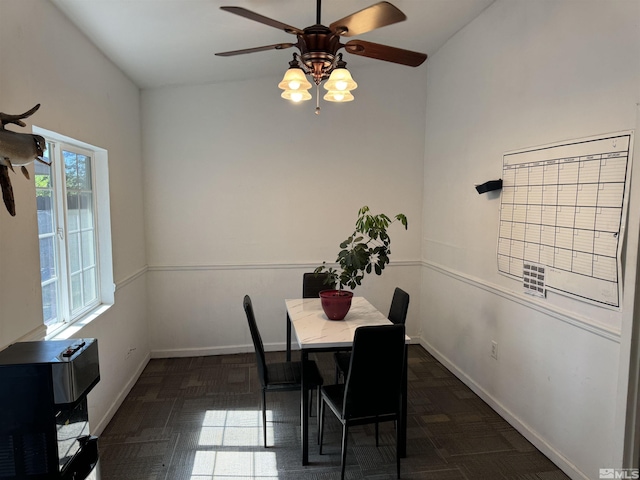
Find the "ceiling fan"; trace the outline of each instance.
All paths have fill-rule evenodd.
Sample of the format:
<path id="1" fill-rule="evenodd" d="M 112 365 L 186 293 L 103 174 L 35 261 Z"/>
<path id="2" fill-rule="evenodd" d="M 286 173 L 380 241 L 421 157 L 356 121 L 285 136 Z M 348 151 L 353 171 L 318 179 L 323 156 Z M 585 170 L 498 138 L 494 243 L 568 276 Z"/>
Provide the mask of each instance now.
<path id="1" fill-rule="evenodd" d="M 293 69 L 311 76 L 317 86 L 324 80 L 329 78 L 325 88 L 336 86 L 329 77 L 334 72 L 348 75 L 347 87 L 339 90 L 346 91 L 348 100 L 324 97 L 332 101 L 344 101 L 353 100 L 349 92 L 357 86 L 346 70 L 340 49 L 344 48 L 346 52 L 357 55 L 414 67 L 421 65 L 427 58 L 426 54 L 361 40 L 354 39 L 342 44 L 342 38 L 356 36 L 378 28 L 406 20 L 405 14 L 389 2 L 383 1 L 370 6 L 334 22 L 327 27 L 321 24 L 321 0 L 317 0 L 316 24 L 302 29 L 277 21 L 241 7 L 229 6 L 219 7 L 223 10 L 284 31 L 297 37 L 296 43 L 282 43 L 219 53 L 215 55 L 224 57 L 271 50 L 279 50 L 295 47 L 300 51 L 299 55 L 295 53 L 288 72 Z M 280 86 L 285 91 L 281 96 L 295 100 L 312 98 L 306 91 L 311 86 L 304 77 L 295 81 L 303 85 L 292 84 L 299 88 L 291 88 L 286 76 Z M 298 98 L 289 92 L 302 90 L 307 94 L 306 98 Z M 345 87 L 344 82 L 337 85 Z"/>

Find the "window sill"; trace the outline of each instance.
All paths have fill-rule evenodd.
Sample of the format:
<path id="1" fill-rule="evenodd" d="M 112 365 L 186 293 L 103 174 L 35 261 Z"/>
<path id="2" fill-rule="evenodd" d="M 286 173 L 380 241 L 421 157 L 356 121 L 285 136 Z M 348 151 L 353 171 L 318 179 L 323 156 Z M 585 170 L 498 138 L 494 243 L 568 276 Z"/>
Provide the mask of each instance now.
<path id="1" fill-rule="evenodd" d="M 108 310 L 113 304 L 101 304 L 83 316 L 71 323 L 56 327 L 47 330 L 45 340 L 61 340 L 70 338 L 77 334 L 82 329 Z"/>

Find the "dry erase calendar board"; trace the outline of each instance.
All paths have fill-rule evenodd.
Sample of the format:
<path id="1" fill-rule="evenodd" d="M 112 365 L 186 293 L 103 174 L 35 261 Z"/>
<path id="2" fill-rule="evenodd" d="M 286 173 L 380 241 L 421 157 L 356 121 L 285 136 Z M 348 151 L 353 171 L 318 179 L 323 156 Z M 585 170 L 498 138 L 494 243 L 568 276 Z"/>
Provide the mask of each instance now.
<path id="1" fill-rule="evenodd" d="M 503 185 L 501 199 L 497 256 L 499 273 L 523 280 L 524 292 L 540 294 L 541 288 L 529 272 L 540 270 L 540 285 L 549 290 L 568 295 L 584 301 L 614 308 L 621 305 L 621 251 L 624 223 L 628 201 L 633 133 L 629 131 L 509 152 L 503 155 Z"/>

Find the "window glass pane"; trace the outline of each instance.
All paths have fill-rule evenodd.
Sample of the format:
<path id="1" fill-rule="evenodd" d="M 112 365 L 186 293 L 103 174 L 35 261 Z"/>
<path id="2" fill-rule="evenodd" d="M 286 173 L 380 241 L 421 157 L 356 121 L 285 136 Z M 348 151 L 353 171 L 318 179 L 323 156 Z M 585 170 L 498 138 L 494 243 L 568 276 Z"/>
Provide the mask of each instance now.
<path id="1" fill-rule="evenodd" d="M 51 166 L 45 164 L 35 160 L 34 165 L 35 182 L 36 188 L 45 188 L 49 189 L 52 188 L 52 177 Z M 48 150 L 46 150 L 43 158 L 48 161 Z"/>
<path id="2" fill-rule="evenodd" d="M 51 166 L 37 161 L 34 164 L 34 180 L 36 191 L 37 219 L 38 223 L 42 293 L 43 322 L 46 326 L 59 322 L 59 286 L 57 267 L 57 239 L 55 235 L 56 227 L 54 183 L 53 170 Z M 51 144 L 47 142 L 43 157 L 47 162 L 51 163 Z"/>
<path id="3" fill-rule="evenodd" d="M 72 311 L 77 309 L 83 306 L 82 299 L 82 273 L 78 273 L 71 276 L 71 305 Z"/>
<path id="4" fill-rule="evenodd" d="M 58 322 L 57 314 L 58 310 L 57 301 L 57 282 L 53 282 L 47 284 L 42 287 L 43 315 L 45 324 L 48 325 Z"/>
<path id="5" fill-rule="evenodd" d="M 67 190 L 73 191 L 79 189 L 78 171 L 77 160 L 77 156 L 75 153 L 63 150 L 62 154 L 64 159 L 65 168 L 66 186 Z"/>
<path id="6" fill-rule="evenodd" d="M 80 233 L 70 233 L 68 236 L 68 250 L 69 264 L 70 274 L 75 274 L 81 270 L 80 239 Z"/>
<path id="7" fill-rule="evenodd" d="M 48 189 L 38 189 L 36 186 L 37 214 L 39 235 L 46 234 L 54 232 L 54 221 L 53 204 L 52 191 Z"/>
<path id="8" fill-rule="evenodd" d="M 91 169 L 91 158 L 87 156 L 83 155 L 77 155 L 78 181 L 78 188 L 82 190 L 92 190 L 92 185 L 91 180 L 92 176 Z"/>
<path id="9" fill-rule="evenodd" d="M 84 304 L 86 305 L 96 300 L 97 296 L 96 281 L 96 268 L 91 268 L 83 272 L 84 288 Z"/>
<path id="10" fill-rule="evenodd" d="M 79 201 L 80 199 L 80 225 L 82 229 L 93 228 L 93 200 L 91 192 L 85 192 L 80 194 Z"/>
<path id="11" fill-rule="evenodd" d="M 95 251 L 94 234 L 93 230 L 92 230 L 82 232 L 81 237 L 82 242 L 81 246 L 82 256 L 82 268 L 84 269 L 95 266 L 96 261 L 95 256 Z"/>
<path id="12" fill-rule="evenodd" d="M 41 237 L 39 242 L 40 248 L 40 260 L 41 282 L 43 283 L 56 277 L 57 276 L 56 269 L 55 241 L 55 237 L 51 236 L 47 236 L 45 237 Z"/>
<path id="13" fill-rule="evenodd" d="M 67 196 L 67 221 L 68 225 L 67 227 L 69 232 L 74 232 L 80 230 L 79 209 L 79 195 L 75 193 L 68 191 Z"/>

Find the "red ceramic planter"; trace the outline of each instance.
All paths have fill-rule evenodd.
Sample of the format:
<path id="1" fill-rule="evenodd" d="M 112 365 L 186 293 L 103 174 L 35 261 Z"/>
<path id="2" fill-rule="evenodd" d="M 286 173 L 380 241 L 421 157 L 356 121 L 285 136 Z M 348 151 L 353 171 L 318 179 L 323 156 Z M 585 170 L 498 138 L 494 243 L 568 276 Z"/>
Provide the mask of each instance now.
<path id="1" fill-rule="evenodd" d="M 329 320 L 343 320 L 350 308 L 353 295 L 353 292 L 342 290 L 324 290 L 319 292 L 322 307 L 326 315 Z"/>

